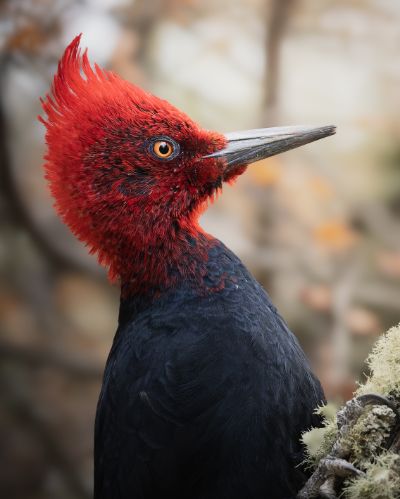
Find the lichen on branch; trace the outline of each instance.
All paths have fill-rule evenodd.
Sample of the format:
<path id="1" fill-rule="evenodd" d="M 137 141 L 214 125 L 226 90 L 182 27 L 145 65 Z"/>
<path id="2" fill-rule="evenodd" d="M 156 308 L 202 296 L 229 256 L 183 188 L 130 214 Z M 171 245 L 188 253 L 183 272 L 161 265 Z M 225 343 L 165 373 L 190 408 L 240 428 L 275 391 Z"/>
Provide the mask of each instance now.
<path id="1" fill-rule="evenodd" d="M 400 399 L 400 325 L 392 328 L 376 342 L 371 353 L 367 359 L 367 364 L 371 373 L 364 384 L 360 384 L 356 394 L 359 395 L 372 392 L 384 395 L 391 395 L 397 399 Z"/>
<path id="2" fill-rule="evenodd" d="M 367 364 L 370 372 L 365 382 L 359 385 L 354 397 L 333 416 L 328 414 L 327 408 L 318 408 L 317 412 L 323 416 L 323 428 L 315 428 L 304 434 L 302 438 L 307 450 L 306 462 L 314 471 L 307 483 L 299 493 L 298 498 L 343 497 L 347 499 L 400 499 L 400 325 L 391 329 L 378 340 L 367 360 Z"/>

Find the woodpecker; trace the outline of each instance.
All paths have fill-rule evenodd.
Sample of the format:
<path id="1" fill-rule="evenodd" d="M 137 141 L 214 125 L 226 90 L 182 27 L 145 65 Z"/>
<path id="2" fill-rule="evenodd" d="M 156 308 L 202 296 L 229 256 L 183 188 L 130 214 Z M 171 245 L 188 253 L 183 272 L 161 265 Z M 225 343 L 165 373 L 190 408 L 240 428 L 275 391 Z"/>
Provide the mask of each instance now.
<path id="1" fill-rule="evenodd" d="M 294 497 L 306 479 L 300 464 L 303 458 L 301 433 L 319 421 L 312 411 L 325 400 L 323 391 L 298 343 L 266 293 L 234 253 L 198 225 L 200 215 L 226 182 L 231 183 L 253 162 L 334 134 L 335 127 L 278 127 L 222 134 L 204 129 L 170 104 L 88 61 L 87 51 L 80 52 L 80 35 L 64 50 L 50 93 L 42 101 L 47 147 L 45 173 L 60 217 L 108 270 L 111 280 L 120 282 L 121 295 L 118 325 L 106 366 L 96 414 L 94 456 L 94 499 L 245 499 L 285 499 Z"/>

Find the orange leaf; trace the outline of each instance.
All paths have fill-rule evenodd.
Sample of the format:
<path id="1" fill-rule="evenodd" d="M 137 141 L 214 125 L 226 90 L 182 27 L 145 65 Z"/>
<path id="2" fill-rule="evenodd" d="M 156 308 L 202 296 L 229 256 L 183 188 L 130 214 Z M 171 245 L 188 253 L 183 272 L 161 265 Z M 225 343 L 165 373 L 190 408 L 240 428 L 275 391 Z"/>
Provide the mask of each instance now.
<path id="1" fill-rule="evenodd" d="M 250 165 L 249 169 L 250 177 L 254 183 L 262 186 L 266 186 L 276 184 L 280 179 L 282 174 L 281 169 L 280 163 L 276 158 L 271 158 L 266 160 L 260 161 L 252 165 Z"/>
<path id="2" fill-rule="evenodd" d="M 381 271 L 388 276 L 394 278 L 400 278 L 400 252 L 382 252 L 378 257 L 378 265 Z"/>
<path id="3" fill-rule="evenodd" d="M 378 335 L 381 330 L 381 325 L 378 318 L 376 314 L 371 311 L 361 307 L 354 307 L 349 310 L 346 316 L 346 321 L 347 325 L 351 331 L 355 335 L 361 336 L 374 335 Z"/>
<path id="4" fill-rule="evenodd" d="M 332 293 L 328 286 L 322 285 L 311 285 L 301 290 L 300 298 L 304 304 L 317 311 L 322 312 L 326 312 L 331 310 L 332 304 Z"/>
<path id="5" fill-rule="evenodd" d="M 317 176 L 312 176 L 309 181 L 310 187 L 312 192 L 319 198 L 323 200 L 327 200 L 332 198 L 333 192 L 332 188 L 324 178 Z"/>
<path id="6" fill-rule="evenodd" d="M 316 238 L 317 242 L 329 248 L 336 249 L 347 249 L 353 245 L 357 240 L 356 233 L 343 221 L 337 220 L 325 221 L 314 229 L 314 237 Z"/>

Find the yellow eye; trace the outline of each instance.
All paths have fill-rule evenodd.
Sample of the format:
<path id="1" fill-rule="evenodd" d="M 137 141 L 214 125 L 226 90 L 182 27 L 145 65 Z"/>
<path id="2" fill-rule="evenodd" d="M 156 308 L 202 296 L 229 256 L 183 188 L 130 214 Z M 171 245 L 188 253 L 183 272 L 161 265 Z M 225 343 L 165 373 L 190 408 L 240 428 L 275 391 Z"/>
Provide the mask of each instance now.
<path id="1" fill-rule="evenodd" d="M 174 146 L 172 143 L 165 140 L 159 140 L 155 142 L 154 141 L 153 150 L 154 154 L 158 157 L 162 159 L 166 159 L 170 157 L 174 152 Z"/>

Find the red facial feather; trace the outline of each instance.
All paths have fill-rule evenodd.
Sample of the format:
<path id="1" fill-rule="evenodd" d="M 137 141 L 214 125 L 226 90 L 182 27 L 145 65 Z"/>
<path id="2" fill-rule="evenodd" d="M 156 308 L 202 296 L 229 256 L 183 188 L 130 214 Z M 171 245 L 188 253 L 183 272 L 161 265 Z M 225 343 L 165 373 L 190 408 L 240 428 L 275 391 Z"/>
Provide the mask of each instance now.
<path id="1" fill-rule="evenodd" d="M 39 118 L 47 127 L 46 140 L 48 146 L 45 169 L 57 211 L 78 238 L 86 242 L 92 253 L 97 253 L 100 262 L 108 267 L 111 279 L 120 277 L 129 293 L 136 293 L 173 284 L 179 277 L 198 276 L 202 274 L 207 252 L 208 237 L 200 231 L 197 220 L 208 200 L 221 187 L 223 165 L 213 159 L 200 159 L 205 155 L 225 146 L 225 138 L 220 134 L 203 130 L 187 116 L 168 103 L 123 80 L 113 73 L 90 65 L 86 52 L 80 54 L 78 35 L 67 48 L 59 64 L 51 92 L 41 103 L 48 119 Z M 180 146 L 180 153 L 170 161 L 157 158 L 151 151 L 155 139 L 168 137 Z"/>

